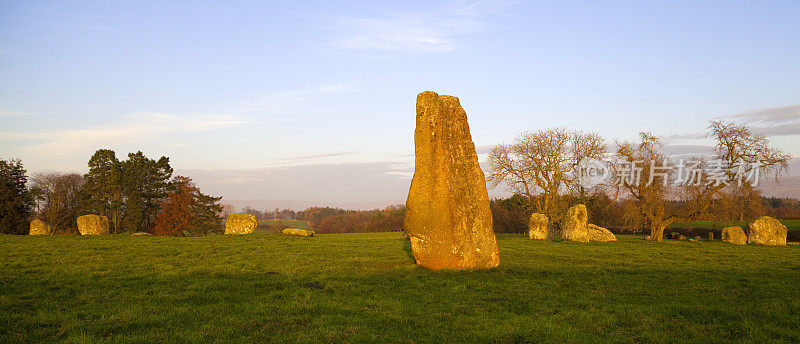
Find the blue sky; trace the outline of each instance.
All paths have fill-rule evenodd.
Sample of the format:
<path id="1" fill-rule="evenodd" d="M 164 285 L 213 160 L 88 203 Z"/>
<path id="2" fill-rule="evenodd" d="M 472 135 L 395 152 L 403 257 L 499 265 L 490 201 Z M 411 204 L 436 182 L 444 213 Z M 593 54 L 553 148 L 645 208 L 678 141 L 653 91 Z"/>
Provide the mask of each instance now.
<path id="1" fill-rule="evenodd" d="M 474 141 L 479 148 L 510 141 L 522 131 L 562 126 L 598 132 L 611 140 L 633 138 L 640 129 L 663 135 L 673 144 L 704 144 L 685 139 L 703 131 L 708 120 L 723 117 L 751 123 L 793 156 L 800 156 L 800 39 L 800 2 L 742 1 L 565 1 L 541 2 L 480 1 L 361 2 L 59 1 L 0 1 L 0 157 L 21 157 L 29 171 L 58 170 L 83 172 L 93 150 L 109 147 L 122 154 L 140 149 L 150 156 L 168 155 L 177 171 L 195 178 L 202 190 L 234 199 L 319 200 L 329 202 L 383 202 L 404 200 L 413 166 L 414 99 L 423 89 L 458 96 L 468 113 Z"/>

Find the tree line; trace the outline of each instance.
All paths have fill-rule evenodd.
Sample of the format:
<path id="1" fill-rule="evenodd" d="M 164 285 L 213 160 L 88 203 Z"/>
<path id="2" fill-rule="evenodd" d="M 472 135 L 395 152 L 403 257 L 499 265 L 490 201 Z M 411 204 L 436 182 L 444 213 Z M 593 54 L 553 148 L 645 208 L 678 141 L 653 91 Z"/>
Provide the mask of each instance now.
<path id="1" fill-rule="evenodd" d="M 669 157 L 660 138 L 648 132 L 641 132 L 638 140 L 609 142 L 598 134 L 562 128 L 545 129 L 520 134 L 512 144 L 501 144 L 492 148 L 488 157 L 487 183 L 491 189 L 504 185 L 514 195 L 506 199 L 494 199 L 491 204 L 496 232 L 525 232 L 531 212 L 546 214 L 553 225 L 558 227 L 567 208 L 577 203 L 586 204 L 593 222 L 604 227 L 648 231 L 653 240 L 662 240 L 664 229 L 674 222 L 747 220 L 766 214 L 785 219 L 800 218 L 800 203 L 793 199 L 763 198 L 751 179 L 738 183 L 719 182 L 732 180 L 761 171 L 776 178 L 788 170 L 789 155 L 772 146 L 764 135 L 755 132 L 745 125 L 721 121 L 711 121 L 705 136 L 715 144 L 711 157 L 693 157 L 699 170 L 715 170 L 717 180 L 707 176 L 692 183 L 676 185 L 666 182 L 676 176 L 674 171 L 660 172 L 652 167 L 663 165 Z M 77 215 L 91 213 L 109 217 L 113 233 L 145 231 L 160 235 L 203 234 L 222 232 L 220 214 L 232 212 L 232 207 L 218 204 L 221 198 L 202 194 L 189 177 L 174 176 L 168 158 L 150 159 L 140 152 L 128 154 L 127 160 L 118 160 L 114 151 L 101 148 L 90 158 L 86 174 L 47 172 L 34 174 L 29 181 L 20 160 L 0 160 L 0 230 L 4 233 L 27 234 L 29 220 L 35 218 L 45 221 L 54 233 L 73 230 Z M 381 209 L 362 211 L 325 207 L 312 207 L 299 212 L 278 209 L 261 211 L 246 207 L 243 211 L 262 219 L 297 219 L 309 221 L 318 233 L 369 232 L 402 230 L 405 208 L 401 204 Z M 576 170 L 587 159 L 614 160 L 610 167 L 618 172 L 626 167 L 647 183 L 618 183 L 613 181 L 592 185 L 584 184 Z M 652 168 L 630 169 L 634 165 Z"/>
<path id="2" fill-rule="evenodd" d="M 189 177 L 174 176 L 167 156 L 154 159 L 146 157 L 141 151 L 128 154 L 127 160 L 119 160 L 113 150 L 101 149 L 95 152 L 88 162 L 89 171 L 85 174 L 54 172 L 37 172 L 28 180 L 20 159 L 0 160 L 0 172 L 3 182 L 0 188 L 1 232 L 9 234 L 27 234 L 29 227 L 29 221 L 35 219 L 43 220 L 50 228 L 51 234 L 76 232 L 76 220 L 79 215 L 95 214 L 108 217 L 111 233 L 136 232 L 147 232 L 159 235 L 197 235 L 223 231 L 219 214 L 223 208 L 218 203 L 221 198 L 202 194 Z"/>
<path id="3" fill-rule="evenodd" d="M 323 207 L 312 207 L 296 213 L 296 219 L 309 221 L 316 232 L 321 234 L 332 233 L 362 233 L 373 232 L 402 231 L 406 211 L 404 205 L 392 205 L 383 209 L 365 210 L 345 210 L 337 208 Z"/>
<path id="4" fill-rule="evenodd" d="M 640 132 L 638 141 L 617 141 L 612 144 L 597 134 L 559 128 L 526 132 L 517 137 L 514 143 L 494 146 L 489 153 L 487 179 L 491 187 L 506 186 L 515 196 L 507 200 L 493 202 L 493 212 L 500 217 L 496 225 L 518 228 L 521 214 L 543 213 L 558 227 L 567 207 L 577 203 L 586 204 L 593 222 L 614 227 L 632 227 L 645 228 L 651 235 L 652 240 L 662 241 L 664 229 L 672 223 L 685 221 L 735 219 L 741 221 L 765 214 L 764 201 L 754 184 L 760 172 L 777 177 L 788 170 L 789 155 L 771 145 L 765 135 L 756 133 L 746 125 L 722 121 L 710 121 L 706 137 L 714 143 L 714 151 L 711 157 L 694 156 L 691 171 L 710 171 L 709 175 L 694 175 L 696 180 L 685 184 L 678 174 L 685 169 L 666 169 L 668 157 L 660 138 L 648 132 Z M 628 172 L 642 182 L 635 183 L 618 180 L 587 186 L 576 169 L 587 159 L 609 160 L 609 170 Z M 747 180 L 743 177 L 754 175 L 755 180 Z M 672 180 L 680 180 L 681 184 L 675 185 Z"/>

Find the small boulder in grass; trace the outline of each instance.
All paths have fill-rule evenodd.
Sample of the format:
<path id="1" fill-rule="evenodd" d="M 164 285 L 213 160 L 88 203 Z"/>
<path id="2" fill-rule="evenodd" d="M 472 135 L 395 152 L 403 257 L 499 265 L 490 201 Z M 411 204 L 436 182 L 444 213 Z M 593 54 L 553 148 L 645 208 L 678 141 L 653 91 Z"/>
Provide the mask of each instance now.
<path id="1" fill-rule="evenodd" d="M 529 223 L 529 239 L 547 239 L 548 229 L 548 225 L 549 221 L 546 215 L 538 213 L 533 213 L 530 218 Z"/>
<path id="2" fill-rule="evenodd" d="M 50 234 L 50 227 L 44 222 L 38 219 L 33 219 L 35 220 L 31 221 L 30 226 L 29 235 L 46 235 Z"/>
<path id="3" fill-rule="evenodd" d="M 679 235 L 677 238 L 677 240 L 686 240 L 687 238 L 687 237 L 683 235 Z"/>
<path id="4" fill-rule="evenodd" d="M 286 235 L 297 236 L 311 237 L 315 236 L 315 232 L 310 230 L 294 228 L 287 228 L 282 230 L 282 233 Z"/>
<path id="5" fill-rule="evenodd" d="M 582 204 L 578 204 L 568 209 L 564 219 L 564 224 L 562 228 L 562 237 L 569 240 L 581 242 L 589 242 L 588 223 L 588 215 L 587 208 Z"/>
<path id="6" fill-rule="evenodd" d="M 590 241 L 597 241 L 602 242 L 617 241 L 617 239 L 613 233 L 609 230 L 605 228 L 592 224 L 588 224 L 587 231 L 588 229 L 588 236 Z"/>
<path id="7" fill-rule="evenodd" d="M 724 227 L 721 234 L 721 240 L 727 242 L 732 243 L 738 245 L 745 245 L 747 242 L 747 237 L 745 233 L 741 227 L 737 226 Z"/>
<path id="8" fill-rule="evenodd" d="M 233 213 L 228 215 L 225 225 L 225 234 L 232 235 L 238 235 L 249 234 L 254 232 L 258 225 L 258 221 L 254 215 L 246 213 Z"/>
<path id="9" fill-rule="evenodd" d="M 787 227 L 777 220 L 768 216 L 762 216 L 748 224 L 748 244 L 755 244 L 781 246 L 786 245 L 787 239 Z"/>
<path id="10" fill-rule="evenodd" d="M 79 216 L 77 219 L 77 226 L 79 231 L 81 235 L 102 235 L 109 234 L 109 222 L 108 217 L 94 214 L 89 214 L 87 215 Z"/>

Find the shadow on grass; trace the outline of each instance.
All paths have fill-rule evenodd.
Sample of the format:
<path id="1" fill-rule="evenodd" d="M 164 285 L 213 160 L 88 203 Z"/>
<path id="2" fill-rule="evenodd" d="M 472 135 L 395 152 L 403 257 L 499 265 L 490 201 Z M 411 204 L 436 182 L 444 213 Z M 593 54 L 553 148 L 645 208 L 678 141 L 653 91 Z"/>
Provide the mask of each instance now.
<path id="1" fill-rule="evenodd" d="M 403 240 L 403 250 L 408 256 L 411 261 L 416 265 L 416 261 L 414 255 L 413 257 L 413 252 L 411 247 L 410 238 L 409 236 L 404 236 L 399 240 Z"/>

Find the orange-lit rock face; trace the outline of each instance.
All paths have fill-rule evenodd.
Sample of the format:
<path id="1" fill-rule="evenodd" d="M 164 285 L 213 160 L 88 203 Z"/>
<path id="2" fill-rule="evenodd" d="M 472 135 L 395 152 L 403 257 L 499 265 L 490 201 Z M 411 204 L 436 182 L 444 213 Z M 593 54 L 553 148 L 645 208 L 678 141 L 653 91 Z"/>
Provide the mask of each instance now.
<path id="1" fill-rule="evenodd" d="M 602 242 L 617 241 L 615 235 L 609 230 L 603 227 L 598 226 L 593 224 L 588 224 L 587 229 L 588 237 L 589 241 L 597 241 Z"/>
<path id="2" fill-rule="evenodd" d="M 548 223 L 549 221 L 546 215 L 538 213 L 533 213 L 530 218 L 528 227 L 529 229 L 529 239 L 547 239 L 548 229 Z"/>
<path id="3" fill-rule="evenodd" d="M 735 244 L 740 245 L 745 245 L 748 239 L 745 233 L 741 227 L 737 226 L 724 227 L 721 234 L 721 240 Z"/>
<path id="4" fill-rule="evenodd" d="M 250 234 L 257 228 L 258 224 L 258 220 L 254 215 L 246 213 L 232 213 L 228 215 L 225 227 L 225 234 L 236 235 Z"/>
<path id="5" fill-rule="evenodd" d="M 418 95 L 416 106 L 415 155 L 415 170 L 406 205 L 407 209 L 404 226 L 410 238 L 413 254 L 418 265 L 435 270 L 444 269 L 487 269 L 499 266 L 499 252 L 495 237 L 484 175 L 479 166 L 477 156 L 470 132 L 465 111 L 461 108 L 458 98 L 450 96 L 440 96 L 434 92 L 427 91 Z"/>
<path id="6" fill-rule="evenodd" d="M 787 227 L 777 220 L 768 216 L 762 216 L 748 224 L 749 229 L 748 234 L 748 243 L 753 244 L 770 245 L 785 246 L 787 241 Z"/>
<path id="7" fill-rule="evenodd" d="M 87 215 L 79 216 L 77 219 L 77 226 L 79 231 L 81 235 L 102 235 L 109 234 L 109 221 L 107 217 L 93 214 L 89 214 Z"/>
<path id="8" fill-rule="evenodd" d="M 577 204 L 569 209 L 565 215 L 564 222 L 562 229 L 562 237 L 565 239 L 582 242 L 589 242 L 588 225 L 588 214 L 585 205 L 581 204 Z"/>

